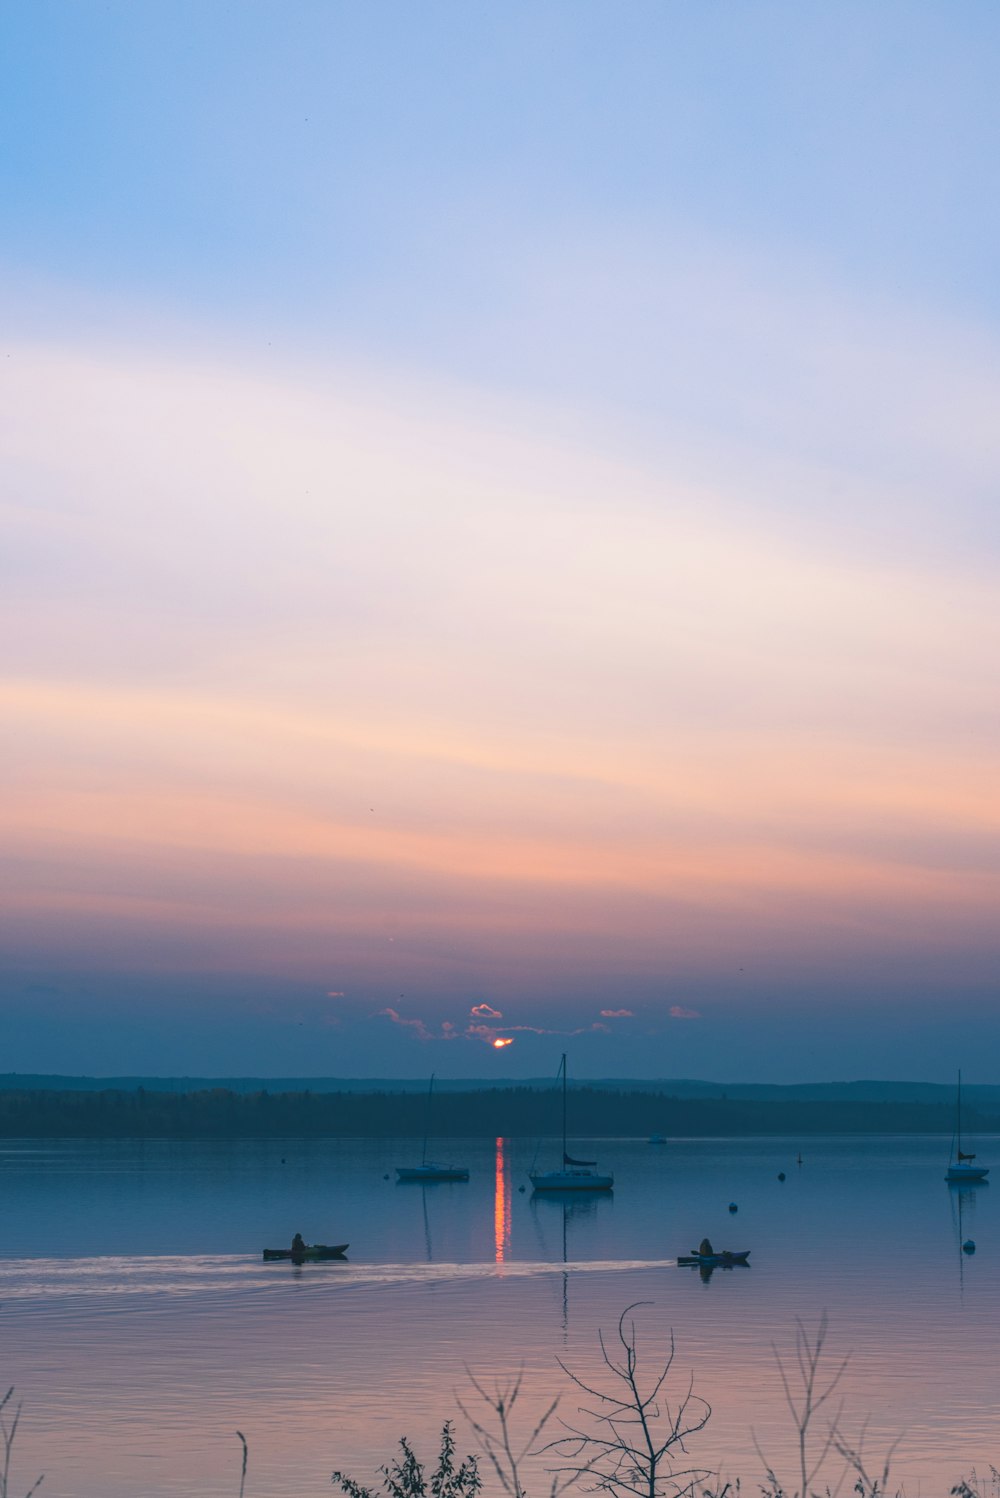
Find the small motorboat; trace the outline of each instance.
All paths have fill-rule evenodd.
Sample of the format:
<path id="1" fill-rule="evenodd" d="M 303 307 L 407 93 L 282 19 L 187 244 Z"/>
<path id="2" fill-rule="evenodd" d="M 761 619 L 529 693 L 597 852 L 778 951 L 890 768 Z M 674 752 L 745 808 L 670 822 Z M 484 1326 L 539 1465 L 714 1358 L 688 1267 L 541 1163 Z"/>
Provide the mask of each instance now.
<path id="1" fill-rule="evenodd" d="M 695 1251 L 687 1255 L 678 1255 L 677 1262 L 679 1266 L 697 1266 L 709 1268 L 724 1267 L 731 1267 L 737 1265 L 748 1266 L 750 1250 L 744 1251 L 721 1251 L 710 1254 L 701 1254 Z"/>
<path id="2" fill-rule="evenodd" d="M 297 1262 L 344 1259 L 349 1245 L 345 1243 L 340 1245 L 327 1245 L 323 1244 L 305 1245 L 303 1251 L 295 1252 L 290 1248 L 274 1249 L 265 1248 L 262 1252 L 263 1261 L 290 1260 Z"/>

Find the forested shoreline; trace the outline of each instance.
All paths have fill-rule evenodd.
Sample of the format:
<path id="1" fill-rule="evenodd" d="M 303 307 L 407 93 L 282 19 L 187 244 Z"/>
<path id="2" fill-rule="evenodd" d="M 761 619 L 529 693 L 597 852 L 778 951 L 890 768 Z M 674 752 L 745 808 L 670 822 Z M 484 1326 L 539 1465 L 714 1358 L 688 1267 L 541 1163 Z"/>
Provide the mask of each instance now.
<path id="1" fill-rule="evenodd" d="M 232 1138 L 316 1136 L 338 1137 L 423 1135 L 426 1117 L 425 1098 L 412 1093 L 302 1092 L 236 1092 L 222 1087 L 180 1094 L 138 1089 L 93 1091 L 0 1091 L 0 1137 L 43 1138 L 69 1137 Z M 941 1104 L 889 1102 L 767 1101 L 738 1098 L 683 1098 L 645 1091 L 578 1088 L 571 1094 L 569 1132 L 575 1138 L 666 1136 L 675 1137 L 889 1133 L 952 1133 L 954 1111 Z M 552 1094 L 525 1087 L 437 1095 L 434 1104 L 433 1132 L 436 1137 L 550 1136 L 558 1131 L 558 1108 Z M 1000 1116 L 969 1110 L 964 1119 L 965 1132 L 1000 1132 Z"/>

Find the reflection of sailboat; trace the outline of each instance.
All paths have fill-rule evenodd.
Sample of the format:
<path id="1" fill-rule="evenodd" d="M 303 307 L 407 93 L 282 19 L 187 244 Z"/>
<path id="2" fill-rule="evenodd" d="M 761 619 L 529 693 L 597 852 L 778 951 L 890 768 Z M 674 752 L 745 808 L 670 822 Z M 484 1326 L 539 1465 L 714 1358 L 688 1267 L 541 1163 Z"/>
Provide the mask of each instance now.
<path id="1" fill-rule="evenodd" d="M 568 1190 L 599 1191 L 612 1190 L 614 1182 L 612 1175 L 599 1174 L 592 1168 L 597 1162 L 576 1160 L 567 1153 L 567 1090 L 566 1057 L 565 1053 L 561 1057 L 560 1071 L 562 1079 L 562 1168 L 546 1172 L 530 1171 L 529 1176 L 535 1191 Z"/>
<path id="2" fill-rule="evenodd" d="M 569 1269 L 568 1242 L 569 1224 L 572 1219 L 581 1219 L 596 1213 L 599 1204 L 613 1200 L 605 1190 L 577 1191 L 571 1196 L 548 1196 L 543 1192 L 531 1197 L 531 1207 L 542 1253 L 548 1258 L 551 1250 L 538 1218 L 539 1209 L 547 1215 L 552 1207 L 558 1207 L 561 1213 L 561 1259 L 562 1265 L 561 1286 L 562 1325 L 565 1334 L 568 1329 L 569 1303 Z"/>
<path id="3" fill-rule="evenodd" d="M 396 1167 L 398 1182 L 457 1181 L 469 1181 L 469 1171 L 467 1167 L 445 1165 L 427 1160 L 427 1150 L 434 1080 L 434 1074 L 431 1074 L 427 1098 L 421 1165 L 408 1167 Z"/>
<path id="4" fill-rule="evenodd" d="M 974 1165 L 975 1154 L 962 1152 L 961 1115 L 961 1070 L 958 1075 L 956 1111 L 955 1157 L 949 1165 L 946 1175 L 947 1182 L 958 1184 L 965 1184 L 983 1181 L 988 1173 L 989 1168 Z"/>
<path id="5" fill-rule="evenodd" d="M 963 1212 L 970 1209 L 974 1212 L 976 1201 L 976 1186 L 989 1186 L 988 1182 L 974 1182 L 949 1193 L 951 1200 L 952 1221 L 955 1226 L 959 1261 L 959 1284 L 960 1296 L 964 1290 L 964 1269 L 966 1257 L 975 1253 L 975 1243 L 971 1238 L 966 1239 L 964 1235 Z"/>

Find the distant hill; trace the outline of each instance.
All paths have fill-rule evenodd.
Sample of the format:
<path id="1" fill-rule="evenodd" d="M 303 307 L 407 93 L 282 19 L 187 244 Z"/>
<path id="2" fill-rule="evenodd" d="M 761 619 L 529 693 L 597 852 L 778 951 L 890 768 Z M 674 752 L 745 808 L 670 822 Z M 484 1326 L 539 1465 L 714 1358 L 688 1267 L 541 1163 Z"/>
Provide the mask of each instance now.
<path id="1" fill-rule="evenodd" d="M 820 1083 L 773 1084 L 674 1079 L 588 1078 L 569 1083 L 574 1090 L 631 1093 L 654 1093 L 679 1100 L 710 1099 L 753 1102 L 884 1103 L 954 1106 L 954 1082 L 939 1083 L 867 1080 Z M 407 1095 L 426 1091 L 427 1079 L 306 1077 L 181 1077 L 125 1076 L 105 1077 L 0 1073 L 0 1091 L 56 1091 L 61 1092 L 138 1091 L 186 1094 L 222 1089 L 237 1094 L 335 1093 Z M 468 1093 L 547 1089 L 555 1086 L 553 1077 L 522 1079 L 436 1079 L 435 1090 L 440 1093 Z M 965 1085 L 963 1091 L 968 1107 L 987 1113 L 1000 1111 L 1000 1084 Z"/>

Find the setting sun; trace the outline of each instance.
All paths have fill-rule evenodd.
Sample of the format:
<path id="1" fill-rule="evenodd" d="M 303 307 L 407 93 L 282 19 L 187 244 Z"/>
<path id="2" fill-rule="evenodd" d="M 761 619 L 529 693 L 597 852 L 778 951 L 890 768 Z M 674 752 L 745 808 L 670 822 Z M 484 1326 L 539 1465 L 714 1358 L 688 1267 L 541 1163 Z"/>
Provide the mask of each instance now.
<path id="1" fill-rule="evenodd" d="M 511 1037 L 506 1038 L 498 1037 L 493 1040 L 492 1044 L 495 1049 L 501 1049 L 506 1047 L 513 1043 L 513 1038 Z"/>

